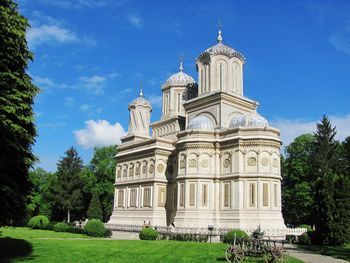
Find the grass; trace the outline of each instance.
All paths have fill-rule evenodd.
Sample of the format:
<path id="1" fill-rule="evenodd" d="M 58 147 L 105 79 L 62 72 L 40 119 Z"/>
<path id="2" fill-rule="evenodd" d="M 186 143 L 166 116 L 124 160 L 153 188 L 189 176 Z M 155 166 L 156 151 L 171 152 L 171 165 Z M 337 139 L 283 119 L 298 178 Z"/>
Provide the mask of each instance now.
<path id="1" fill-rule="evenodd" d="M 26 243 L 21 246 L 11 248 L 11 251 L 19 251 L 16 255 L 11 254 L 8 258 L 16 262 L 28 261 L 33 262 L 87 262 L 140 262 L 144 263 L 149 262 L 187 262 L 191 263 L 200 262 L 225 262 L 224 253 L 227 245 L 220 243 L 201 243 L 174 241 L 150 241 L 112 240 L 85 238 L 86 236 L 78 234 L 62 233 L 58 233 L 51 231 L 37 230 L 33 230 L 26 228 L 2 228 L 3 233 L 3 237 L 7 236 L 11 238 L 0 238 L 0 263 L 4 243 L 7 247 L 21 245 L 16 243 L 19 240 Z M 292 258 L 288 258 L 288 263 L 300 263 L 303 262 Z M 259 262 L 259 260 L 251 259 L 244 262 Z M 21 252 L 22 247 L 26 248 L 26 253 Z M 17 241 L 11 244 L 11 240 Z M 28 251 L 28 244 L 30 248 Z"/>
<path id="2" fill-rule="evenodd" d="M 306 250 L 311 251 L 315 253 L 330 256 L 336 258 L 343 259 L 350 262 L 350 244 L 347 244 L 347 245 L 340 247 L 342 246 L 318 246 L 314 245 L 302 246 L 300 245 L 299 247 Z"/>

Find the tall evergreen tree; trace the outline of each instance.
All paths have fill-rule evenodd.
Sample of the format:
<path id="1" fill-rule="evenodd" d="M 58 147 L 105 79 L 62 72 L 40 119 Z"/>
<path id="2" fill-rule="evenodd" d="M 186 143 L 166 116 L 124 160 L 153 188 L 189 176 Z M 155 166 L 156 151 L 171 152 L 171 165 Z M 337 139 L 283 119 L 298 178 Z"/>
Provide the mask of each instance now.
<path id="1" fill-rule="evenodd" d="M 65 153 L 66 156 L 61 159 L 58 163 L 57 178 L 55 185 L 53 187 L 54 194 L 54 198 L 56 202 L 61 208 L 67 212 L 67 221 L 70 222 L 71 216 L 71 212 L 79 210 L 81 208 L 82 200 L 82 185 L 80 180 L 79 175 L 82 169 L 83 163 L 82 159 L 78 155 L 78 153 L 75 148 L 71 147 Z"/>
<path id="2" fill-rule="evenodd" d="M 87 217 L 88 215 L 89 220 L 92 219 L 98 219 L 102 221 L 103 220 L 102 213 L 102 206 L 99 197 L 98 193 L 94 192 L 92 195 L 92 196 L 89 207 L 87 213 Z"/>
<path id="3" fill-rule="evenodd" d="M 350 218 L 350 190 L 348 186 L 348 182 L 344 176 L 340 174 L 342 170 L 339 165 L 341 159 L 339 155 L 339 143 L 335 140 L 336 130 L 332 127 L 328 117 L 322 116 L 321 123 L 317 124 L 317 130 L 315 134 L 315 139 L 312 156 L 313 158 L 313 180 L 315 181 L 314 192 L 314 200 L 315 204 L 314 217 L 316 228 L 318 235 L 318 241 L 322 244 L 338 245 L 346 241 L 349 236 L 350 224 L 344 224 L 344 218 Z"/>
<path id="4" fill-rule="evenodd" d="M 1 0 L 0 5 L 0 120 L 0 225 L 14 224 L 24 219 L 26 214 L 26 202 L 25 197 L 29 192 L 31 187 L 28 177 L 29 168 L 32 166 L 35 160 L 31 147 L 35 141 L 36 132 L 32 107 L 34 98 L 39 90 L 32 82 L 31 78 L 26 72 L 29 62 L 33 57 L 32 53 L 28 50 L 26 39 L 26 31 L 29 26 L 28 22 L 18 11 L 17 4 L 10 0 Z"/>

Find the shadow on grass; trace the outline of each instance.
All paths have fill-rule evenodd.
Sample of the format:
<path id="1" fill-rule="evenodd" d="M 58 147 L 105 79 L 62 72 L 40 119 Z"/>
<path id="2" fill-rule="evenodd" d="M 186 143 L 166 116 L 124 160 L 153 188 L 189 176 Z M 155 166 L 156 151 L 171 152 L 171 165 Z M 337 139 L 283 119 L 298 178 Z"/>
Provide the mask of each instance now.
<path id="1" fill-rule="evenodd" d="M 313 252 L 319 254 L 330 256 L 336 258 L 343 259 L 347 261 L 350 261 L 350 247 L 348 246 L 343 247 L 337 246 L 314 246 L 316 245 L 303 246 L 299 245 L 298 247 L 299 247 L 302 249 Z"/>
<path id="2" fill-rule="evenodd" d="M 32 245 L 27 241 L 21 239 L 17 239 L 5 237 L 6 238 L 0 238 L 0 262 L 11 262 L 12 260 L 30 256 L 32 254 L 33 250 Z"/>

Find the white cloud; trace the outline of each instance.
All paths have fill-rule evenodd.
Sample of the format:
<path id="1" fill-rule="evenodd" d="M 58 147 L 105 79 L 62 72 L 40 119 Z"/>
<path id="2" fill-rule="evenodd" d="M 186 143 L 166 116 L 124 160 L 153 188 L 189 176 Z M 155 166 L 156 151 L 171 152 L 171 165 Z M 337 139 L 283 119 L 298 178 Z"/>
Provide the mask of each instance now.
<path id="1" fill-rule="evenodd" d="M 295 138 L 302 134 L 309 133 L 314 133 L 316 130 L 316 124 L 320 122 L 320 120 L 308 121 L 301 120 L 297 119 L 287 120 L 289 119 L 278 119 L 270 122 L 271 126 L 278 128 L 281 132 L 281 139 L 284 145 L 285 146 L 289 145 Z M 337 134 L 336 137 L 337 140 L 344 140 L 348 136 L 350 136 L 350 114 L 344 116 L 329 116 L 331 123 L 332 127 L 336 127 Z"/>
<path id="2" fill-rule="evenodd" d="M 81 104 L 83 105 L 79 105 L 81 106 L 79 107 L 81 111 L 85 111 L 84 112 L 89 110 L 93 107 L 91 105 L 87 104 Z"/>
<path id="3" fill-rule="evenodd" d="M 162 107 L 162 96 L 151 95 L 151 96 L 145 98 L 149 100 L 152 106 L 157 107 Z"/>
<path id="4" fill-rule="evenodd" d="M 73 107 L 75 103 L 75 98 L 73 97 L 66 97 L 64 100 L 64 105 L 68 107 Z"/>
<path id="5" fill-rule="evenodd" d="M 339 51 L 344 52 L 349 55 L 350 55 L 350 26 L 347 27 L 342 29 L 334 33 L 328 38 L 328 42 L 336 49 Z"/>
<path id="6" fill-rule="evenodd" d="M 75 138 L 78 144 L 79 145 L 85 148 L 92 148 L 98 146 L 104 146 L 116 144 L 120 144 L 120 138 L 126 135 L 126 132 L 121 124 L 117 122 L 113 125 L 108 122 L 109 121 L 103 120 L 99 120 L 95 121 L 93 120 L 89 120 L 85 122 L 85 126 L 86 125 L 84 129 L 74 131 Z"/>
<path id="7" fill-rule="evenodd" d="M 90 93 L 99 95 L 104 93 L 104 91 L 103 89 L 106 81 L 106 77 L 102 76 L 94 75 L 95 76 L 87 77 L 81 77 L 80 79 L 83 85 Z"/>
<path id="8" fill-rule="evenodd" d="M 71 31 L 69 29 L 63 28 L 57 25 L 49 25 L 43 24 L 45 25 L 38 26 L 36 27 L 34 26 L 27 31 L 27 39 L 29 46 L 34 47 L 40 44 L 47 42 L 70 43 L 74 43 L 79 42 L 79 40 L 77 36 Z"/>
<path id="9" fill-rule="evenodd" d="M 126 17 L 130 23 L 134 26 L 138 28 L 142 28 L 143 26 L 143 22 L 142 18 L 138 15 L 134 13 L 130 13 L 132 14 L 128 14 Z"/>

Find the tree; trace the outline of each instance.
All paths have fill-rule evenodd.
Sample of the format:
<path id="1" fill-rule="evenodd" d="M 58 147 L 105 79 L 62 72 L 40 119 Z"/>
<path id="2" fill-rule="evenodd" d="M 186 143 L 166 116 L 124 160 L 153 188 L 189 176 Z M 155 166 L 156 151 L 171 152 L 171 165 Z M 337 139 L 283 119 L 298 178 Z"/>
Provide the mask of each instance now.
<path id="1" fill-rule="evenodd" d="M 28 50 L 26 39 L 26 31 L 29 26 L 27 19 L 22 16 L 18 11 L 17 4 L 10 0 L 1 0 L 0 5 L 0 115 L 0 221 L 0 225 L 13 224 L 18 223 L 26 217 L 26 202 L 25 197 L 29 193 L 31 185 L 28 178 L 29 170 L 36 159 L 32 152 L 32 146 L 35 141 L 36 132 L 32 107 L 35 96 L 39 90 L 33 83 L 26 71 L 29 62 L 33 57 L 32 53 Z"/>
<path id="2" fill-rule="evenodd" d="M 315 139 L 313 147 L 312 160 L 312 180 L 315 182 L 314 187 L 314 217 L 316 229 L 318 236 L 318 240 L 321 244 L 338 245 L 347 241 L 350 236 L 350 226 L 348 223 L 350 217 L 350 189 L 348 180 L 345 176 L 340 174 L 343 170 L 339 167 L 342 159 L 339 155 L 340 151 L 340 145 L 335 139 L 336 129 L 332 127 L 328 117 L 324 116 L 317 125 L 317 130 L 315 134 Z M 348 222 L 347 225 L 343 222 Z"/>
<path id="3" fill-rule="evenodd" d="M 92 196 L 89 207 L 87 213 L 89 220 L 93 219 L 97 219 L 102 220 L 102 208 L 98 193 L 93 193 Z"/>
<path id="4" fill-rule="evenodd" d="M 78 155 L 78 153 L 74 147 L 70 147 L 65 153 L 66 156 L 59 161 L 57 165 L 58 169 L 57 174 L 57 179 L 53 187 L 54 194 L 54 198 L 59 207 L 67 212 L 67 222 L 70 222 L 71 216 L 71 211 L 76 211 L 81 209 L 82 199 L 82 185 L 80 180 L 79 175 L 82 169 L 83 163 L 82 159 Z"/>
<path id="5" fill-rule="evenodd" d="M 95 191 L 99 194 L 102 206 L 103 216 L 103 221 L 108 221 L 111 214 L 112 214 L 113 204 L 114 189 L 115 173 L 115 169 L 116 163 L 114 158 L 117 152 L 117 147 L 115 146 L 111 146 L 95 148 L 93 157 L 90 163 L 90 168 L 94 175 L 96 179 L 96 183 L 91 191 L 91 193 Z"/>
<path id="6" fill-rule="evenodd" d="M 28 219 L 36 215 L 44 215 L 48 217 L 51 215 L 51 208 L 48 203 L 44 201 L 44 197 L 45 193 L 49 186 L 50 178 L 53 176 L 52 173 L 48 172 L 41 168 L 37 168 L 29 172 L 29 180 L 32 186 L 30 193 L 26 196 L 27 201 Z"/>
<path id="7" fill-rule="evenodd" d="M 311 156 L 314 137 L 312 134 L 304 134 L 299 136 L 285 149 L 286 153 L 286 159 L 282 161 L 282 174 L 283 178 L 282 183 L 282 211 L 286 224 L 295 227 L 304 224 L 313 225 L 312 216 L 312 209 L 314 202 L 312 188 L 313 190 L 313 183 L 310 179 L 311 169 Z"/>

